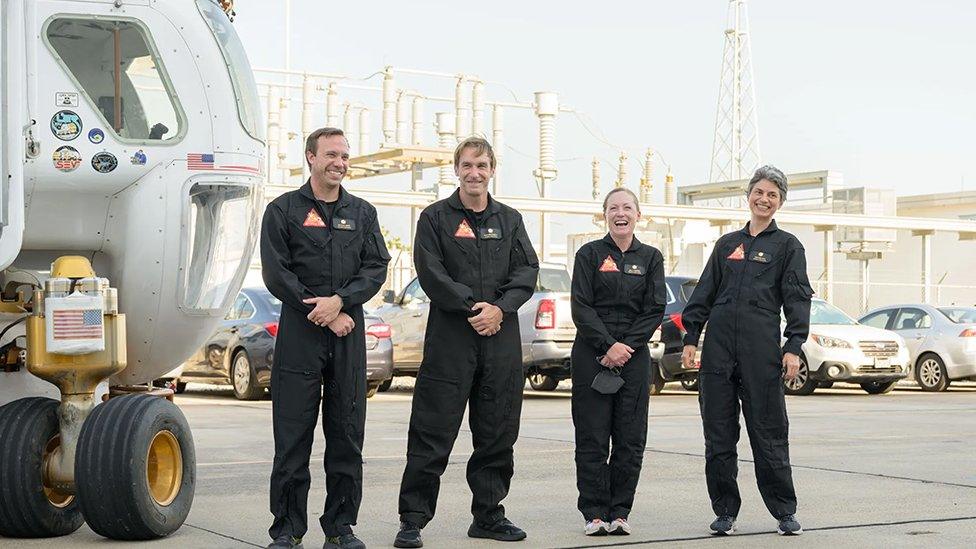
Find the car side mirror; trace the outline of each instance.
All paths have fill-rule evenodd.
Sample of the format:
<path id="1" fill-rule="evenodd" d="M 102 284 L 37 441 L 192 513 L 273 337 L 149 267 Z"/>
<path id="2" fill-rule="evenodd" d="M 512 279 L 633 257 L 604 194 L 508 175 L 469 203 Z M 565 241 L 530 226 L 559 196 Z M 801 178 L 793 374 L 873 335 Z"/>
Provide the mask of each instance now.
<path id="1" fill-rule="evenodd" d="M 395 292 L 392 290 L 385 290 L 382 295 L 382 301 L 385 303 L 394 303 L 395 299 Z"/>

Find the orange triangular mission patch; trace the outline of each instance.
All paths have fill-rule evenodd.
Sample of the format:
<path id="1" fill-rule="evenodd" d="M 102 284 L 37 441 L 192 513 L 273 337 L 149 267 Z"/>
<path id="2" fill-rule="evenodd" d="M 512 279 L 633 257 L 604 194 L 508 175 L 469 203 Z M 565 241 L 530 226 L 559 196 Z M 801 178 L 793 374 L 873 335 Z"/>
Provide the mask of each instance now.
<path id="1" fill-rule="evenodd" d="M 476 238 L 474 233 L 466 219 L 462 219 L 454 235 L 457 238 L 465 238 L 474 239 Z"/>
<path id="2" fill-rule="evenodd" d="M 599 269 L 600 272 L 619 272 L 619 268 L 613 259 L 609 254 L 603 262 Z"/>
<path id="3" fill-rule="evenodd" d="M 302 226 L 311 227 L 326 227 L 325 223 L 317 212 L 313 206 L 308 213 L 304 222 Z"/>
<path id="4" fill-rule="evenodd" d="M 744 248 L 743 244 L 739 244 L 737 248 L 726 258 L 732 260 L 744 260 L 745 258 Z"/>

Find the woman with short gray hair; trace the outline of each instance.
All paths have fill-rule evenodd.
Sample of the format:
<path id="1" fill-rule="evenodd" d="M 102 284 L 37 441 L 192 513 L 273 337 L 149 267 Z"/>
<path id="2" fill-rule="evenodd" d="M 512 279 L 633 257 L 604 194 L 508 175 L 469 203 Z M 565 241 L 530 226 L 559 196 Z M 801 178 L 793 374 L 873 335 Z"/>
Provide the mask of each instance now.
<path id="1" fill-rule="evenodd" d="M 778 532 L 783 535 L 801 535 L 802 529 L 795 517 L 796 501 L 788 452 L 788 423 L 782 379 L 794 379 L 799 369 L 801 347 L 808 335 L 812 291 L 807 276 L 804 248 L 795 236 L 778 228 L 773 217 L 785 200 L 788 188 L 786 176 L 774 166 L 762 166 L 751 179 L 746 194 L 751 217 L 743 229 L 720 236 L 696 288 L 682 314 L 685 335 L 682 359 L 685 368 L 691 368 L 704 324 L 708 321 L 699 374 L 699 399 L 705 442 L 707 488 L 716 518 L 709 527 L 716 536 L 732 534 L 741 501 L 736 480 L 740 401 L 754 457 L 757 482 L 766 507 L 778 521 Z M 781 349 L 780 310 L 786 314 L 785 341 Z"/>

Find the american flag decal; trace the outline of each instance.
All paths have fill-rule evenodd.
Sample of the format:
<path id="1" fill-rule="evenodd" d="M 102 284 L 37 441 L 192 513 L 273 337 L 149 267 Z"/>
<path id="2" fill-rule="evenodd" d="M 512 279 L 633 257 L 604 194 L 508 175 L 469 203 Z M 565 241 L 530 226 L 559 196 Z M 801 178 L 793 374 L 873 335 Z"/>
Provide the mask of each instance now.
<path id="1" fill-rule="evenodd" d="M 101 309 L 75 309 L 73 310 L 56 310 L 52 312 L 53 340 L 87 340 L 103 338 L 103 318 Z"/>
<path id="2" fill-rule="evenodd" d="M 187 156 L 187 168 L 192 171 L 197 170 L 214 170 L 214 154 L 188 153 Z"/>

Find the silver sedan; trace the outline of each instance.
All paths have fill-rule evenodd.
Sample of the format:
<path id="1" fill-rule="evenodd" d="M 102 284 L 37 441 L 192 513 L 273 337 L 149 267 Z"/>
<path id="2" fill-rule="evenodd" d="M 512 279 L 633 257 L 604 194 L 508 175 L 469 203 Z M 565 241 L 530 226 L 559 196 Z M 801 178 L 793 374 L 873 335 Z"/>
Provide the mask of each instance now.
<path id="1" fill-rule="evenodd" d="M 976 381 L 976 307 L 948 306 L 940 307 L 924 304 L 897 304 L 874 309 L 860 318 L 860 323 L 894 331 L 903 337 L 909 349 L 914 379 L 924 391 L 944 391 L 952 381 L 963 380 Z"/>

